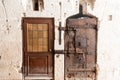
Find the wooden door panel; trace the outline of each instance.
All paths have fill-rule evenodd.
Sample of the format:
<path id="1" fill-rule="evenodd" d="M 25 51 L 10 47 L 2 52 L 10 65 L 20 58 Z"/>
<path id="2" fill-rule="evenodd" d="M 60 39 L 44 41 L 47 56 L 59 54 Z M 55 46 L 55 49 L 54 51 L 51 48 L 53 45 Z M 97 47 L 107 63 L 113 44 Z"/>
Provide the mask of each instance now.
<path id="1" fill-rule="evenodd" d="M 54 31 L 53 18 L 23 18 L 23 62 L 24 72 L 25 76 L 29 76 L 32 75 L 32 76 L 36 75 L 40 76 L 44 75 L 45 78 L 45 76 L 48 77 L 53 77 L 53 58 L 54 42 L 54 38 L 53 34 Z"/>
<path id="2" fill-rule="evenodd" d="M 29 56 L 29 61 L 28 66 L 29 64 L 29 71 L 28 69 L 30 75 L 31 74 L 48 74 L 49 73 L 48 64 L 49 66 L 48 60 L 49 62 L 49 56 L 36 56 L 38 57 L 34 56 Z"/>

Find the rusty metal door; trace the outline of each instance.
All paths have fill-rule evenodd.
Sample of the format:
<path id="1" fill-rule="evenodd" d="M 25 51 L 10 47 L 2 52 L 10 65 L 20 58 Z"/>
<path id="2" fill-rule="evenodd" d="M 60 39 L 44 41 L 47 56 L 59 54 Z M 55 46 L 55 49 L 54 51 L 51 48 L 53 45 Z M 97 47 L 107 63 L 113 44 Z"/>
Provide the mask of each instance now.
<path id="1" fill-rule="evenodd" d="M 44 79 L 48 78 L 49 79 L 53 79 L 53 58 L 54 42 L 54 26 L 53 22 L 54 22 L 53 18 L 23 18 L 23 66 L 24 76 L 27 77 L 44 77 Z"/>
<path id="2" fill-rule="evenodd" d="M 67 28 L 65 32 L 65 80 L 96 80 L 96 54 L 97 32 L 97 19 L 93 17 L 81 17 L 79 18 L 68 18 L 67 21 Z"/>

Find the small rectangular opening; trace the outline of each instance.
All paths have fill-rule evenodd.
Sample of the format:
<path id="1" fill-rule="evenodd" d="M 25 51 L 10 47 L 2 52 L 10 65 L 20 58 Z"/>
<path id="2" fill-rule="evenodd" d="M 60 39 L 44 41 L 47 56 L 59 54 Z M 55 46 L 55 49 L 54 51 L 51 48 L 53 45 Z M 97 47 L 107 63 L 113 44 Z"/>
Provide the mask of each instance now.
<path id="1" fill-rule="evenodd" d="M 39 11 L 39 4 L 38 0 L 33 0 L 33 10 L 35 11 Z"/>
<path id="2" fill-rule="evenodd" d="M 43 0 L 32 0 L 33 6 L 33 11 L 42 11 L 44 8 L 44 4 Z"/>

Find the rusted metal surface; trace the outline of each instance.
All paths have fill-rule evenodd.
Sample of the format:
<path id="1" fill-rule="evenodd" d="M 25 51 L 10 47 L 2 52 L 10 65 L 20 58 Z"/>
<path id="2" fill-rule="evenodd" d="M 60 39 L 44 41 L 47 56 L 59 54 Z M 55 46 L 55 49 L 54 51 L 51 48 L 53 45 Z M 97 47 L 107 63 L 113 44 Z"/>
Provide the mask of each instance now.
<path id="1" fill-rule="evenodd" d="M 94 17 L 82 17 L 78 18 L 68 18 L 67 21 L 67 26 L 65 30 L 65 80 L 79 80 L 77 79 L 82 80 L 96 80 L 96 50 L 97 34 L 97 19 Z"/>
<path id="2" fill-rule="evenodd" d="M 88 71 L 86 72 L 93 71 L 94 73 L 95 69 L 88 69 L 90 68 L 85 69 L 81 68 L 77 68 L 73 69 L 74 68 L 68 68 L 68 71 L 73 72 L 84 72 Z"/>
<path id="3" fill-rule="evenodd" d="M 69 25 L 74 26 L 78 26 L 76 25 L 82 26 L 89 25 L 87 24 L 92 25 L 96 25 L 97 23 L 96 19 L 94 18 L 83 18 L 85 17 L 82 18 L 78 19 L 80 18 L 76 19 L 70 19 L 68 23 Z"/>

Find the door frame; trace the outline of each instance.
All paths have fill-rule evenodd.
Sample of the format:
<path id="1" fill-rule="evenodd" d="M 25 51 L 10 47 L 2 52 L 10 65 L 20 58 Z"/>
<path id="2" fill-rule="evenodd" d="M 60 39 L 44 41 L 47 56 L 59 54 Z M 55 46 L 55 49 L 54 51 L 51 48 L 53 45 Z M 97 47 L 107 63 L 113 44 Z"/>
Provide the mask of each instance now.
<path id="1" fill-rule="evenodd" d="M 52 60 L 53 70 L 52 75 L 53 73 L 53 80 L 54 80 L 54 45 L 55 35 L 55 31 L 54 26 L 55 28 L 54 23 L 54 18 L 50 18 L 44 17 L 46 18 L 40 17 L 23 17 L 22 20 L 22 73 L 25 80 L 26 75 L 25 70 L 25 51 L 27 50 L 25 46 L 27 46 L 26 43 L 25 37 L 28 37 L 24 34 L 27 34 L 25 33 L 26 31 L 25 26 L 25 22 L 24 24 L 25 20 L 28 20 L 29 18 L 30 21 L 34 19 L 37 20 L 44 20 L 42 21 L 46 20 L 50 21 L 49 20 L 53 22 L 51 23 L 53 26 L 51 30 L 52 30 L 52 36 L 49 37 L 52 37 L 51 49 L 53 50 L 51 50 L 52 56 Z M 49 40 L 49 42 L 50 42 L 50 41 Z M 38 77 L 38 76 L 37 75 L 37 77 Z M 40 75 L 40 77 L 41 77 L 41 76 Z"/>

